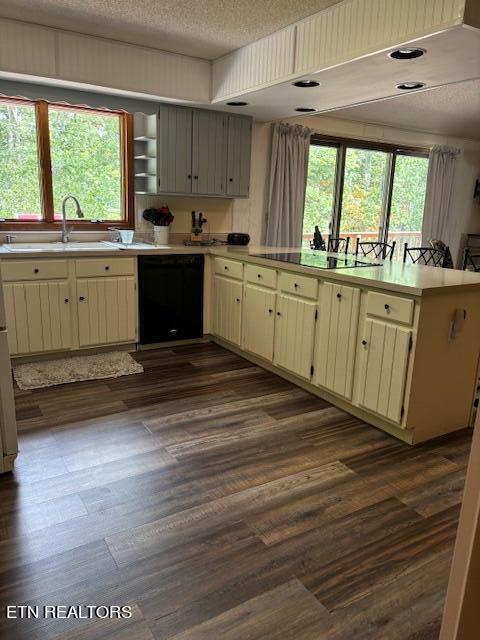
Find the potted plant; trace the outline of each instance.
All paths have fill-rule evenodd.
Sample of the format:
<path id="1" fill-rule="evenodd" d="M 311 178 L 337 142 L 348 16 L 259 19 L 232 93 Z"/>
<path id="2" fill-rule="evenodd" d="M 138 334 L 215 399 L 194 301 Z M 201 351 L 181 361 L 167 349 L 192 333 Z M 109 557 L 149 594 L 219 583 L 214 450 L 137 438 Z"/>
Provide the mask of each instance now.
<path id="1" fill-rule="evenodd" d="M 162 245 L 168 244 L 169 232 L 169 228 L 174 218 L 168 206 L 165 205 L 159 208 L 151 208 L 143 211 L 143 218 L 154 225 L 154 240 L 155 244 Z"/>

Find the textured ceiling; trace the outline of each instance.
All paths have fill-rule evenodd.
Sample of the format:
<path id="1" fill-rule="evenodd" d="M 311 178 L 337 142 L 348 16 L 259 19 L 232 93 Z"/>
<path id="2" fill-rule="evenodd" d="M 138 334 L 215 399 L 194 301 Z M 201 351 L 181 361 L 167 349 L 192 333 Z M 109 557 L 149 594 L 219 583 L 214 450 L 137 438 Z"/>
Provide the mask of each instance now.
<path id="1" fill-rule="evenodd" d="M 0 0 L 0 16 L 109 38 L 202 58 L 213 59 L 249 43 L 310 15 L 337 3 L 342 0 L 239 0 L 182 0 Z"/>
<path id="2" fill-rule="evenodd" d="M 480 80 L 476 79 L 459 83 L 451 84 L 425 91 L 395 98 L 333 111 L 332 115 L 346 119 L 386 125 L 398 128 L 428 132 L 450 136 L 473 139 L 480 139 Z"/>

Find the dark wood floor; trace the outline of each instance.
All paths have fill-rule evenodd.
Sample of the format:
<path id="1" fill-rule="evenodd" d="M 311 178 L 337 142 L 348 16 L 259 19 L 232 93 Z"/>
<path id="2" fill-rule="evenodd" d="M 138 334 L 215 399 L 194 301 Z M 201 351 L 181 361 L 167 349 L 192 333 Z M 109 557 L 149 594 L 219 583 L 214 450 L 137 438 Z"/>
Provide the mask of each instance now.
<path id="1" fill-rule="evenodd" d="M 9 604 L 133 605 L 133 619 L 121 621 L 0 620 L 0 638 L 29 640 L 46 638 L 138 640 L 432 640 L 437 638 L 458 516 L 471 434 L 464 432 L 413 449 L 215 345 L 205 344 L 138 354 L 145 374 L 17 393 L 21 453 L 14 476 L 0 479 L 0 609 Z"/>

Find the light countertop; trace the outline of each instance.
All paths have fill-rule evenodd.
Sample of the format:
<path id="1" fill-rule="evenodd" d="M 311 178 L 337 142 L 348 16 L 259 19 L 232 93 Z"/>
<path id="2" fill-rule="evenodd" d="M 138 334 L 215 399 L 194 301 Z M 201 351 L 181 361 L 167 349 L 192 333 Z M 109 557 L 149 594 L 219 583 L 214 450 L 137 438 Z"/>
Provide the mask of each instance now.
<path id="1" fill-rule="evenodd" d="M 279 268 L 316 277 L 322 277 L 329 280 L 399 292 L 416 296 L 438 294 L 446 290 L 480 288 L 480 273 L 450 269 L 437 268 L 418 265 L 405 265 L 401 262 L 383 262 L 381 266 L 334 269 L 325 269 L 300 265 L 266 258 L 260 258 L 253 255 L 258 253 L 271 254 L 299 252 L 297 249 L 257 246 L 240 247 L 236 246 L 215 245 L 206 247 L 195 247 L 179 245 L 160 246 L 141 244 L 128 249 L 109 246 L 94 250 L 79 249 L 53 250 L 32 250 L 17 252 L 10 251 L 4 246 L 0 246 L 0 260 L 43 259 L 63 259 L 84 257 L 154 255 L 191 254 L 208 254 L 239 259 L 246 262 Z"/>

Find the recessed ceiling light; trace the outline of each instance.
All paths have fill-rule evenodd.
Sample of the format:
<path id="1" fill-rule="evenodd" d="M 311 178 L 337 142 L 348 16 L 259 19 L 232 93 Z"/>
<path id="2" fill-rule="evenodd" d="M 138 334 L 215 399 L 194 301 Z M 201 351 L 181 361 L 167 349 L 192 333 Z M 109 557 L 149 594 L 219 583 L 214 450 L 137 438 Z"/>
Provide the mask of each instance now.
<path id="1" fill-rule="evenodd" d="M 402 90 L 414 90 L 422 88 L 426 86 L 425 83 L 419 82 L 407 82 L 396 85 L 396 88 Z"/>
<path id="2" fill-rule="evenodd" d="M 293 86 L 301 88 L 307 88 L 316 87 L 320 85 L 321 84 L 317 81 L 313 80 L 300 80 L 293 83 Z"/>
<path id="3" fill-rule="evenodd" d="M 243 106 L 247 106 L 248 104 L 247 102 L 241 101 L 232 101 L 225 103 L 229 106 L 238 106 L 236 107 Z"/>
<path id="4" fill-rule="evenodd" d="M 426 52 L 426 50 L 421 48 L 399 48 L 390 53 L 389 57 L 400 60 L 404 60 L 417 58 L 423 56 Z"/>
<path id="5" fill-rule="evenodd" d="M 301 112 L 313 112 L 318 110 L 316 108 L 308 107 L 299 107 L 294 109 L 296 110 L 294 111 Z"/>

